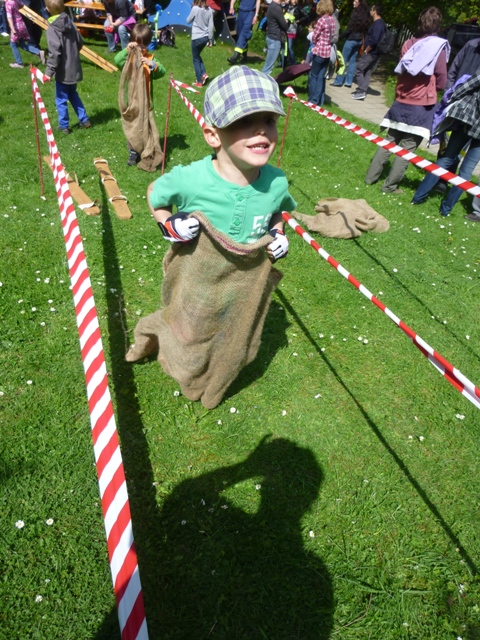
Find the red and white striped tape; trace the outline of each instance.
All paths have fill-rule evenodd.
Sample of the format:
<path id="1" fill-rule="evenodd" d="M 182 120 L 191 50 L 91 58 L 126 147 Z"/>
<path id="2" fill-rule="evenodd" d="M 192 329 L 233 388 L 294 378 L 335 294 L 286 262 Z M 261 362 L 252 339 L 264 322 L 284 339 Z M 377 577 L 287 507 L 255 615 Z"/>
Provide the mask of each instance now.
<path id="1" fill-rule="evenodd" d="M 195 93 L 199 94 L 200 92 L 189 85 L 181 82 L 181 81 L 174 80 L 174 83 L 180 88 L 182 88 L 192 92 Z"/>
<path id="2" fill-rule="evenodd" d="M 419 336 L 402 321 L 389 309 L 348 272 L 315 241 L 298 223 L 288 212 L 282 212 L 283 219 L 332 266 L 374 304 L 386 314 L 413 342 L 416 347 L 422 352 L 442 375 L 480 410 L 480 389 L 476 386 L 457 369 L 431 347 Z M 192 114 L 192 104 L 178 91 Z M 204 128 L 204 120 L 196 117 L 197 122 Z M 308 107 L 311 103 L 305 103 Z"/>
<path id="3" fill-rule="evenodd" d="M 203 129 L 206 124 L 203 116 L 193 104 L 184 96 L 180 90 L 175 80 L 171 80 L 171 84 L 197 122 Z"/>
<path id="4" fill-rule="evenodd" d="M 79 227 L 65 173 L 44 104 L 36 82 L 36 77 L 43 81 L 43 74 L 33 67 L 31 73 L 32 88 L 46 132 L 58 201 L 69 269 L 82 357 L 85 375 L 93 441 L 114 591 L 117 604 L 122 640 L 148 640 L 148 634 L 136 553 L 133 537 L 131 517 L 123 465 L 109 387 L 98 319 Z"/>
<path id="5" fill-rule="evenodd" d="M 412 340 L 414 345 L 422 352 L 442 375 L 480 410 L 480 389 L 469 380 L 457 369 L 430 346 L 369 291 L 320 246 L 298 223 L 288 212 L 282 212 L 282 217 L 297 234 L 311 246 L 332 266 L 346 279 L 376 306 L 382 311 Z"/>
<path id="6" fill-rule="evenodd" d="M 298 98 L 292 87 L 287 87 L 283 94 L 287 97 L 297 101 L 316 112 L 346 129 L 387 150 L 391 153 L 401 157 L 414 165 L 423 169 L 458 187 L 475 196 L 480 196 L 480 187 L 437 165 L 377 135 L 355 124 L 328 111 L 323 108 Z"/>

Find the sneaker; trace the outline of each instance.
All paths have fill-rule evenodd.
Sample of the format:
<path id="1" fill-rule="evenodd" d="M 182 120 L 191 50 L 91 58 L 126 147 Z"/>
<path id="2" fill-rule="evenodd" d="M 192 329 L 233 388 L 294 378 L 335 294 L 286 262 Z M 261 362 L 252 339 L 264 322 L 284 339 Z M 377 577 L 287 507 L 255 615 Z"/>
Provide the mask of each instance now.
<path id="1" fill-rule="evenodd" d="M 20 64 L 15 62 L 16 63 L 10 63 L 10 67 L 16 69 L 21 69 L 25 68 L 24 64 Z"/>
<path id="2" fill-rule="evenodd" d="M 464 218 L 473 222 L 480 222 L 480 216 L 473 213 L 469 214 L 465 214 Z"/>
<path id="3" fill-rule="evenodd" d="M 40 50 L 39 55 L 42 66 L 46 64 L 46 60 L 45 53 L 43 50 Z"/>
<path id="4" fill-rule="evenodd" d="M 130 150 L 129 151 L 129 156 L 127 162 L 127 166 L 134 166 L 138 163 L 140 159 L 140 155 L 132 149 Z"/>
<path id="5" fill-rule="evenodd" d="M 63 134 L 67 135 L 71 133 L 71 129 L 68 127 L 64 128 L 59 128 L 59 132 Z"/>
<path id="6" fill-rule="evenodd" d="M 358 91 L 358 90 L 351 95 L 352 99 L 359 100 L 364 100 L 366 96 L 366 93 L 361 91 Z"/>
<path id="7" fill-rule="evenodd" d="M 208 74 L 204 74 L 202 78 L 202 85 L 204 85 L 208 82 L 209 78 Z"/>
<path id="8" fill-rule="evenodd" d="M 203 83 L 204 82 L 197 82 L 193 83 L 193 86 L 198 88 L 202 88 L 204 86 Z"/>
<path id="9" fill-rule="evenodd" d="M 87 129 L 92 127 L 91 123 L 89 119 L 88 119 L 83 122 L 80 122 L 78 126 L 80 128 Z"/>
<path id="10" fill-rule="evenodd" d="M 235 51 L 231 57 L 227 58 L 227 60 L 231 65 L 236 64 L 239 62 L 242 57 L 242 53 L 241 55 L 238 51 Z"/>
<path id="11" fill-rule="evenodd" d="M 6 31 L 2 32 L 1 33 L 0 35 L 4 37 L 9 37 L 9 36 L 8 32 L 4 32 Z"/>
<path id="12" fill-rule="evenodd" d="M 438 193 L 443 194 L 446 192 L 447 188 L 447 184 L 443 181 L 442 180 L 434 187 L 434 191 Z"/>

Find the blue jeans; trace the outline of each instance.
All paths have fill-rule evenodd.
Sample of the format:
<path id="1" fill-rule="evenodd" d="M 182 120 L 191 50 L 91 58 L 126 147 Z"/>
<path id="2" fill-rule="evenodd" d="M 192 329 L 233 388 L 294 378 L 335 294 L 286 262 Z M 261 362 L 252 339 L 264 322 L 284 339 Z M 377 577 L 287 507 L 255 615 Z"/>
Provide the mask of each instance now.
<path id="1" fill-rule="evenodd" d="M 281 42 L 278 40 L 274 40 L 266 36 L 267 51 L 266 60 L 261 71 L 269 76 L 274 67 L 280 52 L 281 46 Z"/>
<path id="2" fill-rule="evenodd" d="M 470 179 L 476 166 L 480 160 L 480 139 L 471 139 L 463 129 L 453 131 L 443 155 L 437 162 L 440 167 L 448 169 L 452 166 L 463 147 L 470 141 L 470 145 L 461 165 L 458 175 L 466 180 Z M 424 201 L 441 178 L 429 172 L 422 181 L 414 194 L 412 202 L 418 204 Z M 440 206 L 440 211 L 443 216 L 448 216 L 454 206 L 464 191 L 464 190 L 456 186 L 452 186 Z"/>
<path id="3" fill-rule="evenodd" d="M 7 23 L 5 9 L 5 4 L 3 0 L 0 0 L 0 32 L 2 33 L 6 33 L 7 31 Z"/>
<path id="4" fill-rule="evenodd" d="M 19 51 L 19 47 L 26 51 L 35 55 L 39 56 L 40 49 L 26 41 L 22 39 L 16 43 L 10 40 L 10 44 L 13 55 L 16 63 L 19 64 L 23 64 L 23 61 Z"/>
<path id="5" fill-rule="evenodd" d="M 197 39 L 191 41 L 191 46 L 193 61 L 194 68 L 197 82 L 202 82 L 203 77 L 206 73 L 206 70 L 203 61 L 201 57 L 201 53 L 208 43 L 210 39 L 206 36 L 201 38 Z"/>
<path id="6" fill-rule="evenodd" d="M 345 65 L 346 73 L 341 75 L 337 74 L 336 78 L 333 84 L 335 86 L 342 86 L 345 82 L 345 86 L 350 87 L 352 84 L 356 66 L 356 59 L 362 43 L 357 40 L 347 40 L 343 48 L 342 53 Z"/>
<path id="7" fill-rule="evenodd" d="M 121 48 L 125 49 L 130 41 L 130 32 L 126 27 L 121 24 L 117 29 L 118 36 L 120 40 Z M 106 38 L 107 38 L 108 48 L 110 52 L 115 51 L 116 47 L 114 37 L 114 32 L 111 33 L 105 32 Z M 111 25 L 107 18 L 104 23 L 104 27 Z"/>
<path id="8" fill-rule="evenodd" d="M 237 38 L 235 49 L 236 52 L 242 53 L 246 51 L 248 46 L 248 43 L 252 36 L 252 24 L 255 14 L 255 10 L 249 11 L 244 11 L 240 9 L 238 12 L 236 24 Z"/>
<path id="9" fill-rule="evenodd" d="M 69 125 L 68 102 L 70 102 L 79 120 L 82 124 L 88 121 L 88 116 L 81 100 L 77 92 L 77 84 L 64 84 L 56 81 L 56 105 L 58 116 L 58 122 L 60 129 L 66 129 Z"/>
<path id="10" fill-rule="evenodd" d="M 325 77 L 329 62 L 329 58 L 323 58 L 314 54 L 308 82 L 308 101 L 318 106 L 322 106 L 324 102 L 325 92 Z"/>
<path id="11" fill-rule="evenodd" d="M 287 63 L 290 65 L 296 64 L 296 60 L 293 45 L 294 47 L 295 38 L 287 38 L 288 48 L 288 58 Z"/>
<path id="12" fill-rule="evenodd" d="M 473 197 L 472 208 L 472 213 L 473 213 L 479 217 L 480 217 L 480 197 L 475 196 Z"/>

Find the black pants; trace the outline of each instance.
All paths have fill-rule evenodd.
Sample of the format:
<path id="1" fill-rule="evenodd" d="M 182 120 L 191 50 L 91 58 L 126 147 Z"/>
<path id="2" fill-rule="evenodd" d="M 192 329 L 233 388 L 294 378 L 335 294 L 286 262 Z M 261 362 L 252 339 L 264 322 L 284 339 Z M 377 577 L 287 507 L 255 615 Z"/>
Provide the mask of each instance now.
<path id="1" fill-rule="evenodd" d="M 369 85 L 371 75 L 378 65 L 379 59 L 378 55 L 371 53 L 367 53 L 357 58 L 356 68 L 354 77 L 354 81 L 358 86 L 358 90 L 366 93 Z"/>

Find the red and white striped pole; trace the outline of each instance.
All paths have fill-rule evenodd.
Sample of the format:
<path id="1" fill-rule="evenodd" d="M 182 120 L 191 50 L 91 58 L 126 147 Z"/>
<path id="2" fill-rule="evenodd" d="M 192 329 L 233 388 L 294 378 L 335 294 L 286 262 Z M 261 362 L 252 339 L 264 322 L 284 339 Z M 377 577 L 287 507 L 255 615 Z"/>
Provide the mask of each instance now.
<path id="1" fill-rule="evenodd" d="M 282 217 L 297 234 L 346 279 L 377 307 L 382 311 L 411 339 L 413 343 L 429 360 L 442 375 L 480 410 L 480 389 L 467 378 L 429 345 L 409 327 L 402 321 L 331 256 L 308 234 L 288 212 L 282 212 Z"/>
<path id="2" fill-rule="evenodd" d="M 457 369 L 431 347 L 370 292 L 319 245 L 298 223 L 288 212 L 282 212 L 282 217 L 295 231 L 301 237 L 311 246 L 332 266 L 374 304 L 380 309 L 412 340 L 414 344 L 445 378 L 478 408 L 480 409 L 480 389 L 476 386 Z M 202 128 L 205 126 L 203 117 L 187 99 L 186 99 L 177 88 L 177 91 L 188 108 Z"/>
<path id="3" fill-rule="evenodd" d="M 195 92 L 200 93 L 186 85 L 177 81 L 173 80 L 171 83 L 173 87 L 197 122 L 203 129 L 205 126 L 205 121 L 202 114 L 198 110 L 182 93 L 179 88 L 182 87 Z"/>
<path id="4" fill-rule="evenodd" d="M 34 67 L 31 71 L 32 90 L 45 128 L 57 195 L 66 250 L 86 384 L 92 434 L 112 578 L 117 605 L 122 640 L 148 640 L 148 634 L 136 552 L 134 543 L 130 510 L 123 464 L 110 393 L 97 313 L 79 227 L 65 173 L 44 104 L 35 79 L 43 80 L 43 74 Z"/>
<path id="5" fill-rule="evenodd" d="M 292 87 L 288 87 L 284 92 L 285 96 L 302 104 L 337 124 L 384 149 L 425 170 L 458 187 L 475 196 L 480 197 L 480 187 L 469 181 L 411 152 L 353 123 L 330 112 L 323 108 L 298 98 Z"/>

